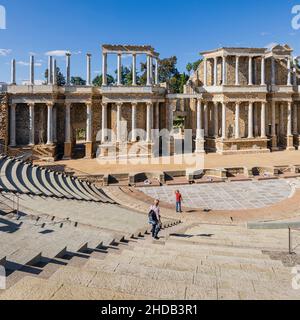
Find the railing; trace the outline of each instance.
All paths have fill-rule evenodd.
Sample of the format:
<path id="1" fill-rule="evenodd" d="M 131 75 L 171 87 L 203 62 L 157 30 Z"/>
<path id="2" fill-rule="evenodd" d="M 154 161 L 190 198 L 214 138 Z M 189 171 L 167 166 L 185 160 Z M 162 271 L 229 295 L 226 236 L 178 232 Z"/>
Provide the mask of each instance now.
<path id="1" fill-rule="evenodd" d="M 19 215 L 19 206 L 20 208 L 19 201 L 20 198 L 18 194 L 5 195 L 1 193 L 0 192 L 0 205 L 2 204 L 3 205 L 10 210 L 18 215 Z M 1 199 L 1 198 L 5 198 L 3 199 Z"/>
<path id="2" fill-rule="evenodd" d="M 293 248 L 293 242 L 292 235 L 292 231 L 295 231 L 300 232 L 300 228 L 293 228 L 289 227 L 289 254 L 295 254 L 294 250 L 300 246 L 300 243 L 298 244 Z"/>

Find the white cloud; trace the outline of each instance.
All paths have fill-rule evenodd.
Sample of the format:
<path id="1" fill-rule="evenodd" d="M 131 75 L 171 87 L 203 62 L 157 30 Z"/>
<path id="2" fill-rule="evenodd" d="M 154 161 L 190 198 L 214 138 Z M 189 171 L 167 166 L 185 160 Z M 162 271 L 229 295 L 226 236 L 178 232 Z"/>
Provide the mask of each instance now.
<path id="1" fill-rule="evenodd" d="M 16 64 L 22 66 L 28 66 L 31 64 L 29 62 L 21 61 L 17 61 Z M 36 68 L 37 67 L 41 67 L 43 65 L 40 63 L 35 63 Z"/>
<path id="2" fill-rule="evenodd" d="M 265 48 L 271 50 L 273 47 L 278 45 L 278 43 L 274 42 L 272 42 L 264 46 Z"/>
<path id="3" fill-rule="evenodd" d="M 68 53 L 71 53 L 73 55 L 79 55 L 83 53 L 80 50 L 72 52 L 68 50 L 51 50 L 53 51 L 49 51 L 45 53 L 46 56 L 50 56 L 63 57 Z"/>
<path id="4" fill-rule="evenodd" d="M 263 36 L 267 36 L 271 34 L 268 32 L 261 32 L 260 35 Z"/>
<path id="5" fill-rule="evenodd" d="M 0 49 L 0 56 L 6 56 L 12 53 L 12 50 L 10 49 Z"/>

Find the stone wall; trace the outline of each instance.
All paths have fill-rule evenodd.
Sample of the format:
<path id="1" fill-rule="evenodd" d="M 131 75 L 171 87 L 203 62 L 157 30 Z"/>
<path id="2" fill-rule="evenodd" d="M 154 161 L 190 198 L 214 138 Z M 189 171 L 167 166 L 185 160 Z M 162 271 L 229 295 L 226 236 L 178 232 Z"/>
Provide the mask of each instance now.
<path id="1" fill-rule="evenodd" d="M 8 109 L 7 96 L 5 95 L 0 95 L 0 152 L 1 152 L 5 151 L 8 144 L 8 116 L 9 118 Z"/>

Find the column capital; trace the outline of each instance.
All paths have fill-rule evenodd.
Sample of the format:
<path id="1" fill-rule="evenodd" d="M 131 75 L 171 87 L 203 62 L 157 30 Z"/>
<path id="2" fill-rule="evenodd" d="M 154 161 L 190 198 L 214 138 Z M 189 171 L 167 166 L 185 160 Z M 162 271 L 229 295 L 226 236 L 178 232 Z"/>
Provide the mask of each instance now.
<path id="1" fill-rule="evenodd" d="M 116 105 L 118 107 L 122 107 L 123 106 L 123 102 L 117 102 Z"/>
<path id="2" fill-rule="evenodd" d="M 92 102 L 85 102 L 86 107 L 92 107 Z"/>
<path id="3" fill-rule="evenodd" d="M 102 107 L 107 107 L 108 103 L 109 102 L 101 102 Z"/>
<path id="4" fill-rule="evenodd" d="M 35 106 L 35 102 L 30 102 L 26 104 L 30 107 L 34 107 Z"/>
<path id="5" fill-rule="evenodd" d="M 86 56 L 88 57 L 92 57 L 92 54 L 91 53 L 87 53 Z"/>
<path id="6" fill-rule="evenodd" d="M 136 107 L 138 104 L 138 102 L 132 102 L 131 105 Z"/>
<path id="7" fill-rule="evenodd" d="M 14 109 L 17 107 L 17 103 L 14 103 L 9 106 Z"/>
<path id="8" fill-rule="evenodd" d="M 47 102 L 46 104 L 48 108 L 53 108 L 55 103 L 53 102 Z"/>
<path id="9" fill-rule="evenodd" d="M 153 102 L 146 102 L 146 105 L 150 107 L 154 106 L 153 105 Z"/>
<path id="10" fill-rule="evenodd" d="M 71 53 L 69 52 L 67 52 L 66 55 L 66 57 L 71 57 Z"/>

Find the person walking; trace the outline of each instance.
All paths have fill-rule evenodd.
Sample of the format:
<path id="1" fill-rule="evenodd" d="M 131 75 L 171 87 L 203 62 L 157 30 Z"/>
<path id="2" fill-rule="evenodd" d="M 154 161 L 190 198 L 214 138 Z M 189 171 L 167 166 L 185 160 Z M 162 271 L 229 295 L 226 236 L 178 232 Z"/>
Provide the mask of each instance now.
<path id="1" fill-rule="evenodd" d="M 176 212 L 178 213 L 182 213 L 182 203 L 183 199 L 181 194 L 179 190 L 178 189 L 175 193 L 176 197 Z"/>
<path id="2" fill-rule="evenodd" d="M 149 218 L 149 224 L 153 225 L 152 226 L 152 231 L 151 231 L 153 239 L 159 240 L 159 239 L 158 235 L 161 229 L 161 222 L 160 209 L 159 205 L 160 201 L 159 200 L 155 200 L 153 205 L 150 207 Z"/>

